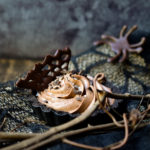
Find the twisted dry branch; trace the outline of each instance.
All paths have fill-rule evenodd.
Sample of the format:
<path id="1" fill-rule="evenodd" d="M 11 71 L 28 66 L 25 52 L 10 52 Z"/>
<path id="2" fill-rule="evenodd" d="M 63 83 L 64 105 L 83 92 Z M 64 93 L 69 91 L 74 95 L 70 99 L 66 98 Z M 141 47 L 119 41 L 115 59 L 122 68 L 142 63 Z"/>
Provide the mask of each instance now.
<path id="1" fill-rule="evenodd" d="M 3 148 L 2 150 L 13 150 L 11 149 L 19 150 L 31 147 L 35 144 L 41 142 L 47 138 L 59 132 L 69 128 L 78 124 L 88 118 L 96 109 L 99 105 L 99 101 L 96 101 L 92 106 L 90 110 L 87 110 L 78 117 L 68 122 L 58 126 L 54 127 L 50 129 L 46 132 L 38 136 L 36 136 L 32 138 L 28 139 L 16 144 Z M 104 93 L 101 101 L 103 101 L 105 98 L 105 93 Z"/>
<path id="2" fill-rule="evenodd" d="M 123 114 L 124 125 L 125 129 L 125 135 L 124 139 L 118 142 L 117 142 L 105 147 L 96 147 L 83 144 L 78 144 L 80 143 L 74 142 L 73 141 L 66 139 L 68 138 L 63 138 L 62 140 L 64 143 L 72 145 L 78 147 L 91 150 L 104 150 L 108 149 L 112 150 L 117 149 L 123 146 L 127 142 L 128 138 L 128 131 L 129 133 L 128 128 L 128 122 L 126 116 L 126 114 Z"/>
<path id="3" fill-rule="evenodd" d="M 14 149 L 19 150 L 27 148 L 30 150 L 30 149 L 34 149 L 42 146 L 46 144 L 54 142 L 54 141 L 63 139 L 73 135 L 81 134 L 81 133 L 97 129 L 105 129 L 112 128 L 116 127 L 116 125 L 115 123 L 105 124 L 97 126 L 90 126 L 86 128 L 76 130 L 65 132 L 61 132 L 83 121 L 91 115 L 103 101 L 106 98 L 104 97 L 108 97 L 118 99 L 130 99 L 139 100 L 143 98 L 143 101 L 150 99 L 150 95 L 142 96 L 144 95 L 138 95 L 122 94 L 111 93 L 104 91 L 100 91 L 103 93 L 100 101 L 96 101 L 94 105 L 92 106 L 90 110 L 86 111 L 78 117 L 64 124 L 54 127 L 50 129 L 46 132 L 41 134 L 38 134 L 38 136 L 34 135 L 30 135 L 29 139 L 27 139 L 19 143 L 3 148 L 2 150 L 9 150 Z M 123 115 L 124 120 L 124 124 L 123 126 L 123 121 L 117 122 L 122 125 L 121 126 L 117 126 L 117 128 L 120 128 L 125 127 L 125 139 L 115 144 L 108 146 L 108 148 L 116 149 L 116 148 L 120 147 L 125 144 L 128 138 L 128 126 L 130 127 L 127 120 L 126 115 Z M 144 117 L 147 115 L 148 111 L 145 111 L 144 116 Z M 145 125 L 147 124 L 142 124 L 137 127 L 141 127 Z"/>

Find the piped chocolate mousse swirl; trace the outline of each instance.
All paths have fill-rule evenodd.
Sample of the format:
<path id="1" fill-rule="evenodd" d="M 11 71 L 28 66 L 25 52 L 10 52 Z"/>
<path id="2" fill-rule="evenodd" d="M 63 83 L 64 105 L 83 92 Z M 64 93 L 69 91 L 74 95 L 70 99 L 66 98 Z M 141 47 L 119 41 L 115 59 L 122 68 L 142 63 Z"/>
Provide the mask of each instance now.
<path id="1" fill-rule="evenodd" d="M 65 74 L 60 76 L 56 76 L 58 77 L 48 85 L 48 88 L 43 91 L 38 93 L 37 96 L 38 101 L 43 104 L 47 106 L 47 107 L 57 111 L 61 111 L 71 113 L 81 113 L 85 111 L 86 109 L 90 109 L 91 106 L 95 103 L 96 99 L 95 91 L 94 88 L 96 88 L 96 90 L 96 91 L 100 93 L 100 91 L 104 90 L 110 92 L 111 92 L 111 89 L 101 84 L 104 78 L 104 74 L 100 73 L 95 76 L 95 78 L 88 76 L 86 77 L 82 75 L 78 74 L 67 73 Z M 105 101 L 105 106 L 112 105 L 114 104 L 114 99 L 107 98 Z M 96 83 L 96 87 L 94 86 L 94 80 Z"/>
<path id="2" fill-rule="evenodd" d="M 88 109 L 90 109 L 93 104 L 94 104 L 97 99 L 98 101 L 98 94 L 101 94 L 101 91 L 105 90 L 106 91 L 111 92 L 111 89 L 103 85 L 104 75 L 105 74 L 99 73 L 94 77 L 94 78 L 90 76 L 84 76 L 80 74 L 74 74 L 70 72 L 67 72 L 70 59 L 71 55 L 71 51 L 68 47 L 63 49 L 56 50 L 56 52 L 52 55 L 47 55 L 42 63 L 37 63 L 33 69 L 27 73 L 27 74 L 22 80 L 22 78 L 18 80 L 16 84 L 18 87 L 30 89 L 35 93 L 36 92 L 37 99 L 39 103 L 44 105 L 48 108 L 58 111 L 67 112 L 71 114 L 76 113 L 81 113 Z M 104 107 L 110 106 L 114 104 L 115 100 L 114 99 L 106 98 L 103 104 Z"/>

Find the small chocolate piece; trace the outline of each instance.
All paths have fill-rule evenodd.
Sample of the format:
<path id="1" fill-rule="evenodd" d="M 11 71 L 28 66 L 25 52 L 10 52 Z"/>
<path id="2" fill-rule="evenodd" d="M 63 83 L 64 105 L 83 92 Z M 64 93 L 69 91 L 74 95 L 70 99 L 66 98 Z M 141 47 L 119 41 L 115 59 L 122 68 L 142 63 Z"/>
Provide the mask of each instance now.
<path id="1" fill-rule="evenodd" d="M 136 25 L 134 26 L 124 35 L 125 30 L 126 32 L 127 27 L 128 26 L 124 25 L 121 30 L 120 33 L 120 34 L 119 38 L 118 38 L 111 36 L 107 35 L 103 35 L 101 36 L 102 40 L 101 40 L 94 42 L 94 45 L 98 45 L 103 44 L 105 43 L 110 45 L 112 50 L 113 51 L 117 54 L 113 57 L 107 60 L 110 62 L 112 62 L 116 60 L 120 57 L 119 62 L 124 62 L 126 59 L 128 55 L 128 52 L 134 52 L 139 53 L 143 50 L 141 46 L 143 45 L 145 41 L 145 37 L 141 38 L 141 41 L 135 44 L 131 44 L 128 42 L 128 38 L 131 33 L 138 28 L 137 27 Z"/>
<path id="2" fill-rule="evenodd" d="M 71 57 L 71 51 L 69 48 L 65 48 L 61 50 L 56 50 L 55 54 L 54 55 L 50 55 L 46 56 L 43 62 L 35 64 L 35 68 L 28 72 L 27 76 L 23 79 L 19 79 L 16 84 L 18 87 L 30 89 L 38 91 L 42 91 L 47 88 L 49 83 L 57 77 L 55 76 L 58 76 L 62 74 L 61 72 L 62 72 L 68 69 L 68 65 Z"/>

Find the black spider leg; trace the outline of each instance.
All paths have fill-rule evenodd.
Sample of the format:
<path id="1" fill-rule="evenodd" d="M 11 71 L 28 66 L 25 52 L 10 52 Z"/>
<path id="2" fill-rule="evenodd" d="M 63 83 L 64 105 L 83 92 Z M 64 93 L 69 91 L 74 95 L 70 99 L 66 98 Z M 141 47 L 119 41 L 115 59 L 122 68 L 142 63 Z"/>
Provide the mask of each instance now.
<path id="1" fill-rule="evenodd" d="M 0 121 L 5 117 L 11 118 L 13 120 L 18 123 L 23 123 L 21 121 L 12 116 L 11 112 L 15 110 L 14 109 L 8 108 L 4 108 L 3 110 L 2 108 L 2 113 L 0 114 L 1 116 L 0 117 Z"/>
<path id="2" fill-rule="evenodd" d="M 13 109 L 10 108 L 6 109 L 2 109 L 3 112 L 1 113 L 2 117 L 1 115 L 2 118 L 1 117 L 0 120 L 3 118 L 5 117 L 9 118 L 15 122 L 20 124 L 23 123 L 21 120 L 19 120 L 12 116 L 11 112 L 15 110 Z"/>
<path id="3" fill-rule="evenodd" d="M 129 61 L 127 61 L 128 65 L 131 66 L 136 67 L 134 68 L 140 69 L 146 72 L 150 72 L 150 70 L 147 69 L 147 65 L 146 63 L 146 67 L 141 66 L 134 64 L 133 64 Z"/>
<path id="4" fill-rule="evenodd" d="M 102 65 L 106 63 L 108 61 L 106 60 L 101 60 L 97 62 L 88 66 L 84 72 L 85 74 L 89 73 L 91 69 L 95 66 Z M 118 87 L 121 89 L 121 92 L 124 93 L 127 91 L 128 84 L 127 80 L 128 82 L 128 79 L 125 75 L 125 85 L 123 86 Z M 108 55 L 102 53 L 94 50 L 91 52 L 97 54 L 101 56 L 101 55 L 109 57 L 108 56 Z M 107 82 L 109 83 L 108 80 Z M 116 90 L 119 91 L 120 91 L 120 90 Z"/>
<path id="5" fill-rule="evenodd" d="M 112 56 L 108 54 L 105 54 L 99 51 L 96 51 L 96 49 L 92 49 L 92 52 L 96 53 L 94 54 L 99 54 L 101 57 L 101 55 L 104 56 L 109 57 L 108 60 L 109 63 L 109 58 L 110 60 Z M 118 57 L 122 54 L 120 52 L 120 55 Z M 115 55 L 114 57 L 116 57 Z"/>
<path id="6" fill-rule="evenodd" d="M 136 69 L 135 70 L 134 72 L 130 72 L 126 70 L 123 71 L 127 74 L 125 75 L 128 76 L 128 80 L 130 77 L 133 81 L 137 82 L 142 86 L 144 91 L 148 89 L 148 87 L 149 87 L 150 90 L 150 88 L 149 86 L 147 86 L 145 86 L 141 81 L 137 79 L 132 77 L 131 75 L 132 73 L 135 74 L 139 73 L 140 71 L 148 73 L 150 72 L 150 70 L 146 69 L 148 68 L 146 67 L 140 66 L 136 64 L 131 64 L 133 63 L 129 61 L 125 62 L 130 66 L 132 66 Z M 147 66 L 147 64 L 145 65 Z"/>
<path id="7" fill-rule="evenodd" d="M 141 67 L 141 68 L 137 66 L 135 66 L 135 71 L 131 72 L 133 71 L 129 72 L 131 71 L 127 71 L 131 74 L 133 73 L 134 74 L 138 74 L 140 72 L 150 73 L 148 69 L 144 68 Z"/>
<path id="8" fill-rule="evenodd" d="M 121 99 L 117 99 L 117 102 L 119 105 L 118 104 L 119 108 L 115 107 L 117 108 L 111 108 L 112 112 L 116 115 L 114 116 L 118 116 L 118 119 L 122 118 L 121 114 L 125 112 L 127 112 L 127 106 L 128 102 L 125 100 Z M 117 86 L 112 85 L 112 83 L 111 82 L 106 80 L 106 84 L 105 85 L 111 88 L 112 92 L 119 93 L 125 93 L 124 89 L 124 85 L 122 86 L 117 87 Z"/>
<path id="9" fill-rule="evenodd" d="M 123 93 L 127 92 L 128 90 L 128 84 L 129 74 L 125 71 L 127 70 L 123 69 L 123 73 L 125 78 L 125 83 L 123 89 Z"/>
<path id="10" fill-rule="evenodd" d="M 97 47 L 91 47 L 87 52 L 83 52 L 81 55 L 90 53 L 96 54 L 100 56 L 100 57 L 103 56 L 109 57 L 111 56 L 98 51 L 97 52 L 95 48 Z M 86 74 L 88 73 L 89 73 L 89 72 L 94 66 L 98 65 L 102 64 L 101 65 L 107 62 L 106 60 L 101 60 L 97 62 L 90 65 L 86 68 L 87 69 L 82 72 Z M 79 55 L 79 56 L 80 56 L 80 55 Z"/>
<path id="11" fill-rule="evenodd" d="M 0 109 L 0 122 L 2 122 L 5 117 L 7 113 L 7 111 L 6 110 Z"/>
<path id="12" fill-rule="evenodd" d="M 106 63 L 106 60 L 99 60 L 99 61 L 88 66 L 84 71 L 85 74 L 89 73 L 89 72 L 94 66 Z M 109 57 L 109 56 L 100 52 L 96 51 L 95 47 L 91 47 L 87 52 L 88 53 L 84 53 L 86 54 L 91 53 L 99 55 L 101 58 L 101 56 L 105 56 Z"/>
<path id="13" fill-rule="evenodd" d="M 77 64 L 76 59 L 78 57 L 74 56 L 71 58 L 71 60 L 72 62 L 75 67 L 75 71 L 78 72 L 79 72 L 78 62 Z"/>
<path id="14" fill-rule="evenodd" d="M 19 125 L 21 125 L 21 127 L 24 126 L 24 127 L 28 127 L 33 131 L 31 132 L 36 132 L 40 130 L 40 128 L 47 130 L 49 127 L 45 125 L 41 124 L 36 123 L 38 122 L 31 123 L 33 122 L 24 122 L 24 120 L 17 119 L 16 117 L 12 116 L 11 112 L 17 111 L 15 110 L 17 109 L 9 108 L 8 109 L 4 109 L 4 112 L 6 112 L 6 115 L 5 116 L 12 120 Z M 19 126 L 18 128 L 20 128 Z M 15 130 L 15 127 L 14 128 Z"/>
<path id="15" fill-rule="evenodd" d="M 150 89 L 150 86 L 146 86 L 143 84 L 142 81 L 140 81 L 139 79 L 132 77 L 131 75 L 129 75 L 132 80 L 140 84 L 142 87 L 144 92 L 143 94 L 148 94 L 150 92 L 150 90 L 147 91 L 147 89 Z M 146 92 L 145 91 L 146 91 Z"/>
<path id="16" fill-rule="evenodd" d="M 103 53 L 99 51 L 95 51 L 97 50 L 93 48 L 94 49 L 90 49 L 92 50 L 88 52 L 91 52 L 95 54 L 97 54 L 101 56 L 102 54 L 102 56 L 111 57 L 110 55 Z"/>
<path id="17" fill-rule="evenodd" d="M 97 51 L 96 52 L 96 47 L 91 47 L 85 54 L 85 52 L 81 55 L 91 53 L 99 55 L 101 58 L 101 56 L 112 57 L 110 55 L 102 53 L 103 52 Z M 101 60 L 97 62 L 88 66 L 84 72 L 85 73 L 89 73 L 89 72 L 93 66 L 94 67 L 96 65 L 98 65 L 103 64 L 107 62 L 106 60 Z"/>
<path id="18" fill-rule="evenodd" d="M 95 51 L 94 47 L 92 47 L 87 50 L 83 52 L 81 52 L 81 53 L 77 55 L 72 57 L 71 59 L 75 67 L 77 72 L 81 71 L 83 71 L 79 69 L 77 60 L 76 59 L 81 56 L 85 54 L 87 54 L 93 51 L 94 49 Z M 84 71 L 83 72 L 84 74 Z"/>
<path id="19" fill-rule="evenodd" d="M 26 110 L 21 107 L 17 106 L 16 105 L 15 103 L 13 106 L 12 104 L 10 108 L 7 108 L 14 111 L 18 110 L 16 111 L 23 111 L 31 115 L 34 115 L 34 113 Z M 8 106 L 11 104 L 6 102 L 5 101 L 5 105 Z M 28 107 L 31 107 L 31 105 L 28 105 Z"/>
<path id="20" fill-rule="evenodd" d="M 99 64 L 104 65 L 102 64 L 106 63 L 106 60 L 101 60 L 97 62 L 88 66 L 83 72 L 86 74 L 88 74 L 93 67 L 96 66 L 101 65 Z"/>
<path id="21" fill-rule="evenodd" d="M 9 109 L 5 109 L 3 110 L 7 111 L 7 117 L 12 119 L 13 120 L 18 123 L 23 123 L 23 122 L 12 115 L 11 112 L 14 112 L 14 109 L 12 108 L 7 108 Z M 16 110 L 16 109 L 15 108 L 15 110 Z"/>
<path id="22" fill-rule="evenodd" d="M 116 91 L 114 92 L 117 93 L 125 93 L 124 88 L 124 84 L 123 86 L 119 86 L 119 87 L 113 85 L 110 81 L 106 80 L 106 81 L 105 85 L 111 88 L 112 92 Z"/>
<path id="23" fill-rule="evenodd" d="M 128 87 L 128 80 L 129 78 L 132 79 L 134 81 L 140 84 L 142 86 L 144 92 L 147 91 L 146 93 L 148 93 L 150 90 L 148 92 L 147 89 L 150 89 L 150 86 L 145 86 L 139 79 L 136 79 L 136 78 L 132 77 L 132 75 L 131 75 L 132 73 L 124 69 L 124 73 L 126 78 L 127 77 L 127 80 L 126 83 L 127 83 L 127 85 L 126 85 L 126 91 L 127 91 L 127 87 Z M 134 71 L 134 74 L 139 73 L 140 70 Z M 135 66 L 141 69 L 146 69 L 142 67 L 142 68 L 138 66 Z M 145 93 L 144 93 L 145 94 Z"/>
<path id="24" fill-rule="evenodd" d="M 123 71 L 125 75 L 126 80 L 125 83 L 125 92 L 128 91 L 128 82 L 129 78 L 136 82 L 138 82 L 143 88 L 143 90 L 146 90 L 147 87 L 140 81 L 137 79 L 132 77 L 130 72 L 124 69 L 123 70 Z M 133 73 L 136 73 L 137 72 L 138 74 L 139 70 Z"/>

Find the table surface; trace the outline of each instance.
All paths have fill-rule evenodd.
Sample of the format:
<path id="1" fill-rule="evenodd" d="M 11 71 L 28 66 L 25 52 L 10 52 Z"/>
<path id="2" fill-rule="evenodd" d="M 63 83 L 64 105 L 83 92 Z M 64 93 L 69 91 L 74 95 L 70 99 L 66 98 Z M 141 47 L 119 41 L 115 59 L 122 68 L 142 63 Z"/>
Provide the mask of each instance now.
<path id="1" fill-rule="evenodd" d="M 137 61 L 140 60 L 141 63 L 143 59 L 141 56 L 136 56 L 136 58 L 140 58 L 134 60 L 134 57 L 129 57 L 131 61 L 130 67 L 129 65 L 128 68 L 132 70 L 124 70 L 128 67 L 127 66 L 127 64 L 121 65 L 117 64 L 115 65 L 107 63 L 107 55 L 102 53 L 102 49 L 92 49 L 88 51 L 87 52 L 87 53 L 81 55 L 74 58 L 78 63 L 76 64 L 77 63 L 73 63 L 76 65 L 78 64 L 78 69 L 88 68 L 86 69 L 87 73 L 89 69 L 93 74 L 95 70 L 102 71 L 104 71 L 108 78 L 107 79 L 115 83 L 117 83 L 117 88 L 121 83 L 117 81 L 121 81 L 113 78 L 109 78 L 110 73 L 114 75 L 112 76 L 116 76 L 117 69 L 120 73 L 120 67 L 124 72 L 128 72 L 128 75 L 127 73 L 120 76 L 119 75 L 120 80 L 122 76 L 127 80 L 124 81 L 128 81 L 128 84 L 121 85 L 122 88 L 127 86 L 125 85 L 131 86 L 131 88 L 128 88 L 129 91 L 134 89 L 135 90 L 133 91 L 138 90 L 137 86 L 143 87 L 145 91 L 149 92 L 150 86 L 149 78 L 148 77 L 150 72 L 145 72 L 145 68 L 143 65 L 137 64 Z M 34 67 L 34 64 L 39 61 L 38 60 L 16 59 L 0 59 L 0 82 L 4 82 L 17 79 L 18 77 L 29 70 Z M 115 141 L 119 140 L 124 136 L 124 132 L 119 132 L 115 131 L 107 134 L 94 135 L 90 135 L 86 136 L 81 139 L 74 139 L 79 142 L 97 146 L 103 146 L 109 144 L 113 141 Z M 120 149 L 130 149 L 128 150 L 136 149 L 141 150 L 144 146 L 144 150 L 146 150 L 150 149 L 149 142 L 150 136 L 149 132 L 150 128 L 149 126 L 145 128 L 142 128 L 144 129 L 138 131 L 132 136 L 130 138 L 127 144 L 123 147 Z M 52 149 L 63 150 L 71 149 L 73 150 L 77 149 L 77 148 L 67 145 L 60 143 L 54 146 L 46 149 L 50 150 L 48 149 L 54 150 Z M 135 84 L 129 82 L 129 81 L 134 78 L 129 77 L 131 76 L 134 75 L 136 80 L 137 81 L 139 79 L 143 82 L 138 82 L 134 82 Z M 16 106 L 19 105 L 19 99 L 18 98 L 14 100 L 15 97 L 12 97 L 12 101 Z M 19 111 L 24 113 L 20 113 L 20 118 L 26 116 L 21 116 L 25 114 L 23 110 Z M 146 77 L 147 81 L 146 84 L 143 80 L 142 76 Z M 137 71 L 139 71 L 141 75 L 141 77 L 135 75 L 138 75 Z M 14 116 L 19 113 L 15 109 L 16 113 Z M 103 47 L 103 49 L 107 50 L 107 47 Z M 10 96 L 9 92 L 5 94 Z M 89 66 L 93 68 L 94 70 L 90 69 Z M 26 127 L 24 128 L 23 127 L 20 129 L 27 129 Z M 107 71 L 111 71 L 108 74 Z M 11 126 L 12 124 L 12 120 L 10 120 L 11 122 Z M 106 67 L 108 69 L 103 69 Z M 95 63 L 93 66 L 93 62 Z M 28 128 L 30 129 L 30 125 Z M 3 98 L 6 99 L 6 97 Z M 91 59 L 86 59 L 89 58 Z M 150 69 L 150 64 L 149 67 Z M 141 87 L 140 90 L 142 89 Z M 12 114 L 13 115 L 14 111 Z"/>
<path id="2" fill-rule="evenodd" d="M 22 74 L 33 68 L 35 63 L 39 61 L 37 60 L 21 59 L 2 59 L 1 57 L 0 62 L 0 82 L 6 82 L 10 80 L 14 80 L 16 79 Z"/>

